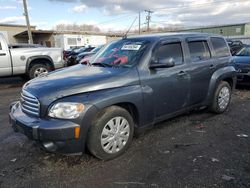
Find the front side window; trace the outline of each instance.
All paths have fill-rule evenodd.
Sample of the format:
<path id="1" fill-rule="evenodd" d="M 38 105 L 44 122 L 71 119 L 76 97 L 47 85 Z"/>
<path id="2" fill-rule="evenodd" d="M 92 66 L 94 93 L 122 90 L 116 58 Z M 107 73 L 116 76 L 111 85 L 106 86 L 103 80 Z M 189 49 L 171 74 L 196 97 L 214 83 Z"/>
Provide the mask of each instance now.
<path id="1" fill-rule="evenodd" d="M 90 60 L 90 64 L 95 65 L 106 66 L 127 67 L 131 67 L 138 63 L 142 55 L 150 42 L 145 40 L 135 39 L 124 39 L 111 43 L 103 48 L 98 52 L 96 56 L 95 56 Z"/>
<path id="2" fill-rule="evenodd" d="M 176 42 L 178 43 L 172 43 L 166 44 L 161 46 L 156 49 L 154 57 L 154 60 L 164 59 L 168 59 L 172 58 L 174 61 L 176 65 L 184 63 L 183 62 L 183 54 L 182 47 L 180 42 Z"/>
<path id="3" fill-rule="evenodd" d="M 191 61 L 194 62 L 206 60 L 210 58 L 211 58 L 211 53 L 210 53 L 208 45 L 206 41 L 195 41 L 193 42 L 189 42 L 188 45 L 189 48 Z"/>
<path id="4" fill-rule="evenodd" d="M 217 57 L 223 57 L 228 56 L 230 55 L 230 51 L 227 45 L 225 40 L 223 38 L 215 37 L 211 37 L 211 42 L 214 50 Z"/>
<path id="5" fill-rule="evenodd" d="M 236 55 L 239 56 L 250 56 L 250 47 L 245 47 L 239 51 Z"/>

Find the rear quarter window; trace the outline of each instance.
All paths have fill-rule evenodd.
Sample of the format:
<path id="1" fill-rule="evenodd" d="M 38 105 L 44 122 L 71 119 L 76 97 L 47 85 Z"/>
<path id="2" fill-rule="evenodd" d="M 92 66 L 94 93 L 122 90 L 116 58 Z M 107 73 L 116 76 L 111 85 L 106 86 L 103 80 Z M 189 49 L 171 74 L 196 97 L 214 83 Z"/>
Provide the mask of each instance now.
<path id="1" fill-rule="evenodd" d="M 215 37 L 211 37 L 211 41 L 213 48 L 215 52 L 216 57 L 221 57 L 230 56 L 230 52 L 226 42 L 223 38 Z"/>

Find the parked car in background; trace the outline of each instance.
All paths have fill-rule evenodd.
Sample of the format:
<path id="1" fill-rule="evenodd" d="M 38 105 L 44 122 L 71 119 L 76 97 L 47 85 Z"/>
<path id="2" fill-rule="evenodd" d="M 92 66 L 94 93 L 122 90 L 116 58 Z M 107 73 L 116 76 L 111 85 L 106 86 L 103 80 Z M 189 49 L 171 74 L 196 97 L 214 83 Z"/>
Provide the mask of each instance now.
<path id="1" fill-rule="evenodd" d="M 71 53 L 75 50 L 86 47 L 84 46 L 71 46 L 70 49 L 64 50 L 63 53 L 64 60 L 66 60 Z"/>
<path id="2" fill-rule="evenodd" d="M 208 107 L 213 113 L 222 113 L 226 111 L 230 103 L 232 90 L 235 84 L 235 69 L 231 64 L 231 54 L 224 38 L 217 35 L 201 34 L 171 33 L 169 34 L 158 34 L 133 36 L 113 42 L 106 46 L 90 60 L 90 66 L 79 64 L 30 81 L 23 86 L 20 101 L 12 103 L 10 110 L 10 121 L 14 130 L 22 133 L 39 144 L 46 150 L 52 152 L 75 153 L 82 153 L 87 148 L 92 154 L 101 159 L 106 160 L 112 159 L 124 153 L 132 141 L 134 132 L 140 132 L 151 127 L 156 123 L 181 114 L 194 109 Z"/>
<path id="3" fill-rule="evenodd" d="M 72 49 L 67 49 L 69 50 L 64 50 L 63 53 L 63 59 L 66 60 L 71 52 L 74 50 Z"/>
<path id="4" fill-rule="evenodd" d="M 245 84 L 250 85 L 250 45 L 247 45 L 241 49 L 233 58 L 234 58 L 234 63 L 237 73 L 237 84 Z"/>
<path id="5" fill-rule="evenodd" d="M 82 53 L 89 52 L 95 48 L 96 47 L 89 46 L 87 47 L 85 47 L 74 50 L 70 53 L 69 54 L 66 60 L 67 62 L 67 66 L 71 66 L 77 64 L 76 60 L 77 56 L 78 55 Z"/>
<path id="6" fill-rule="evenodd" d="M 70 49 L 73 50 L 79 49 L 84 47 L 86 46 L 71 46 Z"/>
<path id="7" fill-rule="evenodd" d="M 77 55 L 76 60 L 76 64 L 80 63 L 80 61 L 86 57 L 91 56 L 97 53 L 103 46 L 104 45 L 97 47 L 92 50 L 89 52 L 84 52 Z"/>
<path id="8" fill-rule="evenodd" d="M 63 50 L 60 48 L 35 47 L 35 48 L 31 47 L 25 48 L 26 47 L 10 48 L 9 47 L 3 35 L 0 33 L 0 77 L 20 75 L 29 77 L 31 79 L 37 77 L 42 74 L 44 74 L 56 69 L 64 67 L 65 63 L 63 59 Z"/>
<path id="9" fill-rule="evenodd" d="M 232 55 L 234 55 L 242 49 L 242 48 L 246 45 L 241 42 L 242 41 L 237 41 L 228 39 L 227 42 L 230 48 L 230 51 Z"/>

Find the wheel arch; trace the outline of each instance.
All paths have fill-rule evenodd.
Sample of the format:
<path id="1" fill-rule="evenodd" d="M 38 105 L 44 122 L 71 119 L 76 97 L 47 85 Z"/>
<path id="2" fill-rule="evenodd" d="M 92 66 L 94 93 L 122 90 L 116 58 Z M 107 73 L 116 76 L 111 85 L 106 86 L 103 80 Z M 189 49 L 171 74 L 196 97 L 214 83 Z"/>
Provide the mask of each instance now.
<path id="1" fill-rule="evenodd" d="M 225 82 L 229 83 L 229 84 L 232 90 L 233 89 L 235 88 L 235 82 L 233 78 L 231 77 L 227 77 L 225 78 L 221 81 L 225 81 Z"/>
<path id="2" fill-rule="evenodd" d="M 126 110 L 130 113 L 134 121 L 135 125 L 139 127 L 145 124 L 146 114 L 150 114 L 148 112 L 148 108 L 146 109 L 147 113 L 143 113 L 145 110 L 143 99 L 143 98 L 140 85 L 134 85 L 130 86 L 120 87 L 115 88 L 107 89 L 94 92 L 91 92 L 88 97 L 88 102 L 94 105 L 98 108 L 98 111 L 103 111 L 101 110 L 111 106 L 118 106 L 125 109 Z"/>
<path id="3" fill-rule="evenodd" d="M 51 70 L 55 70 L 54 64 L 52 59 L 50 58 L 52 57 L 42 55 L 40 56 L 33 56 L 28 58 L 26 64 L 26 73 L 28 73 L 28 72 L 33 65 L 38 64 L 42 62 L 43 65 L 45 62 L 45 64 L 50 66 L 51 68 Z"/>
<path id="4" fill-rule="evenodd" d="M 129 112 L 129 113 L 133 119 L 135 124 L 135 127 L 137 127 L 139 123 L 139 113 L 137 108 L 136 105 L 130 102 L 119 102 L 121 103 L 117 103 L 110 106 L 118 106 L 124 109 Z"/>
<path id="5" fill-rule="evenodd" d="M 217 70 L 217 71 L 214 72 L 210 81 L 209 88 L 206 100 L 206 104 L 207 102 L 208 104 L 212 101 L 214 94 L 216 90 L 216 89 L 221 81 L 225 81 L 228 82 L 232 89 L 234 89 L 236 84 L 236 72 L 234 67 L 232 66 L 228 66 Z"/>

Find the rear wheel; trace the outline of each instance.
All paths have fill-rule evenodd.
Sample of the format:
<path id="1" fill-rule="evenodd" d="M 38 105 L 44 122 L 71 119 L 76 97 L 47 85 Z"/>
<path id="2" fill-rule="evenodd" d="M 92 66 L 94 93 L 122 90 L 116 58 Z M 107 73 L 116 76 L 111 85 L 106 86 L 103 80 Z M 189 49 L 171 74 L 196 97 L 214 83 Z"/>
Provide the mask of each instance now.
<path id="1" fill-rule="evenodd" d="M 213 102 L 210 108 L 212 112 L 218 113 L 222 113 L 227 110 L 228 107 L 231 99 L 231 91 L 232 91 L 231 87 L 228 82 L 222 81 L 218 86 L 215 93 L 214 97 Z"/>
<path id="2" fill-rule="evenodd" d="M 112 106 L 107 108 L 101 112 L 94 122 L 92 126 L 88 135 L 88 139 L 87 144 L 89 151 L 95 156 L 103 160 L 109 160 L 115 158 L 124 153 L 130 144 L 132 140 L 134 131 L 134 123 L 132 118 L 130 114 L 124 109 L 120 107 L 116 106 Z"/>
<path id="3" fill-rule="evenodd" d="M 33 65 L 30 69 L 28 75 L 29 73 L 29 78 L 32 79 L 37 77 L 43 74 L 45 74 L 51 71 L 51 69 L 49 65 L 43 64 L 37 64 Z"/>

